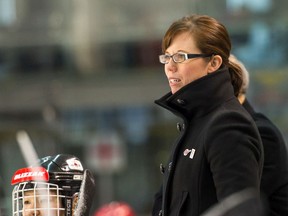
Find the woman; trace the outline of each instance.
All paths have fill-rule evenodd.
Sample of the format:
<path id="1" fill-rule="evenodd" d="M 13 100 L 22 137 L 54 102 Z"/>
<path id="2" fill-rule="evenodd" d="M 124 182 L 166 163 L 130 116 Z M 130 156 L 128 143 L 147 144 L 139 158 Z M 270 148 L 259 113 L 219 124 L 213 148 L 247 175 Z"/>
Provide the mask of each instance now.
<path id="1" fill-rule="evenodd" d="M 288 215 L 288 155 L 287 146 L 284 138 L 279 128 L 266 116 L 262 113 L 256 111 L 250 103 L 246 96 L 249 86 L 249 73 L 243 63 L 237 59 L 234 55 L 230 55 L 229 60 L 236 63 L 241 66 L 243 74 L 243 84 L 238 95 L 238 99 L 242 105 L 248 112 L 254 120 L 257 127 L 262 140 L 263 147 L 264 151 L 264 160 L 262 176 L 261 181 L 261 191 L 264 193 L 263 196 L 266 197 L 269 204 L 269 216 L 277 216 Z"/>
<path id="2" fill-rule="evenodd" d="M 160 62 L 164 64 L 165 73 L 172 91 L 155 102 L 157 104 L 170 111 L 183 119 L 183 125 L 178 127 L 180 131 L 179 137 L 175 143 L 166 167 L 162 167 L 163 175 L 163 183 L 160 192 L 156 195 L 153 210 L 153 215 L 175 216 L 180 215 L 198 216 L 210 207 L 233 193 L 249 188 L 259 191 L 260 181 L 263 164 L 263 150 L 261 140 L 255 124 L 249 115 L 243 108 L 235 96 L 239 93 L 242 83 L 241 68 L 236 64 L 229 62 L 231 43 L 227 30 L 224 26 L 212 17 L 200 15 L 191 15 L 174 22 L 167 31 L 163 39 L 162 48 L 164 54 L 159 56 Z"/>

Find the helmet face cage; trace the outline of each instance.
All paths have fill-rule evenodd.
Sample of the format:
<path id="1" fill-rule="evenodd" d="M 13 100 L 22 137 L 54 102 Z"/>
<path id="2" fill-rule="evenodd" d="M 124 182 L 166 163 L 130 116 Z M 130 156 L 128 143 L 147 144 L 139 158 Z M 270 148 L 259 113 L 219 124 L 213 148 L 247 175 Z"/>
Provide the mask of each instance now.
<path id="1" fill-rule="evenodd" d="M 15 186 L 13 190 L 12 196 L 13 216 L 28 216 L 32 215 L 51 216 L 65 216 L 65 197 L 62 193 L 62 189 L 57 186 L 59 185 L 49 183 L 39 182 L 24 182 Z"/>

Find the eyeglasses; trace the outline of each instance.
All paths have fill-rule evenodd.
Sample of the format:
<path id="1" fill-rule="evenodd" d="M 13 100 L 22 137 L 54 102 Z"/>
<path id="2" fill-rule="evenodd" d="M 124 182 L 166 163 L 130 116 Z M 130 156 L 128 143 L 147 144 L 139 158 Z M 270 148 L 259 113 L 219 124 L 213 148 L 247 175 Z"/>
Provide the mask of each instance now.
<path id="1" fill-rule="evenodd" d="M 164 64 L 168 64 L 171 58 L 176 63 L 181 63 L 188 59 L 203 57 L 209 57 L 213 55 L 211 54 L 190 54 L 178 52 L 172 55 L 166 54 L 159 55 L 159 59 L 160 63 Z"/>

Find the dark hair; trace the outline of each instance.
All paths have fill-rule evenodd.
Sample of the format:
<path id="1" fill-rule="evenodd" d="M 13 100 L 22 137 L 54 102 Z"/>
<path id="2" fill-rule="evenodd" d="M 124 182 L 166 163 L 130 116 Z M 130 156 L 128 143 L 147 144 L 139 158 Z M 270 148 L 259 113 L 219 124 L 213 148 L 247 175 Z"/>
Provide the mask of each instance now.
<path id="1" fill-rule="evenodd" d="M 169 28 L 165 34 L 162 43 L 162 50 L 164 53 L 171 44 L 176 35 L 185 32 L 189 32 L 195 41 L 197 47 L 205 54 L 209 54 L 220 55 L 222 58 L 222 65 L 227 66 L 231 77 L 231 81 L 234 89 L 234 95 L 238 96 L 240 89 L 242 85 L 242 74 L 241 67 L 237 64 L 229 62 L 229 58 L 232 46 L 228 32 L 224 25 L 219 22 L 215 19 L 209 16 L 205 15 L 189 15 L 191 16 L 186 16 L 174 22 Z"/>

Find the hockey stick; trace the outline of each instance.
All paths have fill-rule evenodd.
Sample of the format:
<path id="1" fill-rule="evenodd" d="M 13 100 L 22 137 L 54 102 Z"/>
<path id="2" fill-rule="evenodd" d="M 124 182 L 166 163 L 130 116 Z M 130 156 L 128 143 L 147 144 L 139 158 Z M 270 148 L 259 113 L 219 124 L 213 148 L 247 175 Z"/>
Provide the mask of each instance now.
<path id="1" fill-rule="evenodd" d="M 37 164 L 38 160 L 38 156 L 36 151 L 30 138 L 27 132 L 23 130 L 21 130 L 16 133 L 16 138 L 23 156 L 27 165 L 29 166 L 35 164 Z"/>

